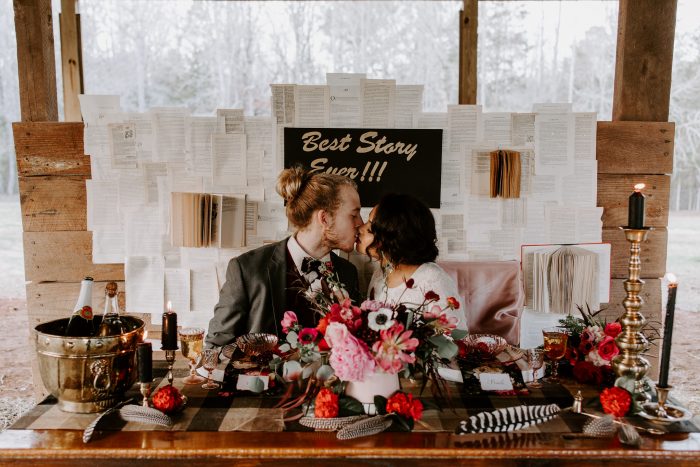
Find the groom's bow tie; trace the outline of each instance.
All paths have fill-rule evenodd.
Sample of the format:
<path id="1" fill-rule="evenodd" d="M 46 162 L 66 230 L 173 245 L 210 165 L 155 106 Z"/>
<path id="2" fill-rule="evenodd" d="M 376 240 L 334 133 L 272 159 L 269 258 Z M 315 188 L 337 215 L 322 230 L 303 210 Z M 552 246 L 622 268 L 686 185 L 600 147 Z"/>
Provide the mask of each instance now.
<path id="1" fill-rule="evenodd" d="M 320 277 L 321 273 L 320 268 L 322 263 L 321 261 L 308 256 L 303 258 L 301 268 L 301 272 L 305 274 L 309 274 L 312 272 L 316 272 Z"/>

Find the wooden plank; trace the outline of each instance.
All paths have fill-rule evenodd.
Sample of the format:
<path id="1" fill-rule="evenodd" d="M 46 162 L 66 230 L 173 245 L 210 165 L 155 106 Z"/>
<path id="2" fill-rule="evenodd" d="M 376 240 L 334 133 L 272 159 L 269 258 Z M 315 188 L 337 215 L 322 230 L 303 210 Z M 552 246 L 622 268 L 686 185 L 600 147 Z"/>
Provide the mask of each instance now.
<path id="1" fill-rule="evenodd" d="M 86 231 L 86 196 L 85 179 L 81 177 L 70 176 L 66 177 L 42 176 L 40 177 L 19 177 L 19 187 L 23 226 L 24 232 L 71 231 Z"/>
<path id="2" fill-rule="evenodd" d="M 596 155 L 598 163 L 598 173 L 615 174 L 670 174 L 673 170 L 673 159 L 675 123 L 668 122 L 598 121 L 597 128 Z"/>
<path id="3" fill-rule="evenodd" d="M 82 121 L 78 96 L 83 93 L 82 67 L 78 21 L 76 13 L 76 0 L 61 0 L 61 12 L 59 16 L 60 26 L 62 74 L 64 109 L 64 120 L 78 122 Z"/>
<path id="4" fill-rule="evenodd" d="M 478 22 L 478 0 L 464 0 L 463 10 L 460 10 L 460 32 L 459 55 L 459 103 L 463 105 L 472 105 L 476 104 L 477 92 L 477 48 L 478 36 L 477 32 Z"/>
<path id="5" fill-rule="evenodd" d="M 123 264 L 92 264 L 92 233 L 87 231 L 77 232 L 62 232 L 24 232 L 25 278 L 29 281 L 54 281 L 77 282 L 86 276 L 92 276 L 96 281 L 115 280 L 124 280 L 124 269 Z"/>
<path id="6" fill-rule="evenodd" d="M 58 121 L 57 95 L 55 71 L 54 43 L 52 19 L 51 0 L 14 0 L 15 28 L 16 34 L 18 69 L 21 115 L 22 121 Z"/>
<path id="7" fill-rule="evenodd" d="M 628 199 L 633 190 L 634 185 L 643 182 L 646 186 L 643 191 L 646 197 L 645 208 L 645 225 L 653 227 L 664 227 L 668 225 L 669 200 L 670 192 L 670 175 L 630 175 L 598 174 L 597 205 L 604 207 L 603 219 L 603 228 L 614 228 L 628 224 Z"/>
<path id="8" fill-rule="evenodd" d="M 65 123 L 42 122 L 38 123 L 13 123 L 13 131 L 19 176 L 70 175 L 80 175 L 90 179 L 90 157 L 84 154 L 83 135 L 84 124 L 80 123 Z"/>
<path id="9" fill-rule="evenodd" d="M 666 268 L 666 258 L 668 233 L 666 228 L 657 228 L 649 233 L 646 241 L 641 246 L 641 274 L 642 278 L 660 278 L 665 274 Z M 628 278 L 629 256 L 629 251 L 630 245 L 625 238 L 623 232 L 618 229 L 611 229 L 603 228 L 602 241 L 611 243 L 612 250 L 611 255 L 611 276 L 614 278 Z"/>
<path id="10" fill-rule="evenodd" d="M 677 0 L 619 0 L 619 9 L 617 49 L 612 115 L 614 120 L 666 122 L 668 118 L 673 56 Z"/>

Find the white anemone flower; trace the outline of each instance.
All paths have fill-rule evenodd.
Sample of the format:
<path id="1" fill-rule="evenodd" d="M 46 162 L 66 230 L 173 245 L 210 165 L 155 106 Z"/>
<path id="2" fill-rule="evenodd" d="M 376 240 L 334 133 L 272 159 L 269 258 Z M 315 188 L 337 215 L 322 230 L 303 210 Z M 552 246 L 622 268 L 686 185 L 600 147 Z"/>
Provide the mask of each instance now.
<path id="1" fill-rule="evenodd" d="M 393 311 L 388 308 L 381 308 L 376 311 L 370 312 L 368 315 L 368 324 L 369 328 L 377 332 L 382 330 L 389 329 L 396 321 L 392 319 Z"/>

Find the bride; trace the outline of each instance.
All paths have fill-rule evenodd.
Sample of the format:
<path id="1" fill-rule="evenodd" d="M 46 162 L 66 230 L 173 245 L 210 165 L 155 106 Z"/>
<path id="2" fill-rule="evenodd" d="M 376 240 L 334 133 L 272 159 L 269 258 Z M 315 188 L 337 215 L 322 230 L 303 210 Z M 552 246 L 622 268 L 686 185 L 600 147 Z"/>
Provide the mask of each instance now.
<path id="1" fill-rule="evenodd" d="M 437 304 L 444 308 L 447 304 L 447 297 L 454 297 L 461 301 L 455 281 L 434 261 L 438 255 L 436 231 L 434 218 L 429 208 L 421 201 L 411 195 L 399 194 L 385 194 L 370 212 L 367 222 L 360 228 L 359 239 L 356 245 L 357 252 L 379 262 L 380 268 L 373 274 L 368 291 L 367 297 L 390 304 L 405 303 L 421 304 L 427 291 L 434 291 L 439 297 Z M 458 319 L 457 328 L 466 330 L 466 321 L 463 310 L 448 310 Z"/>

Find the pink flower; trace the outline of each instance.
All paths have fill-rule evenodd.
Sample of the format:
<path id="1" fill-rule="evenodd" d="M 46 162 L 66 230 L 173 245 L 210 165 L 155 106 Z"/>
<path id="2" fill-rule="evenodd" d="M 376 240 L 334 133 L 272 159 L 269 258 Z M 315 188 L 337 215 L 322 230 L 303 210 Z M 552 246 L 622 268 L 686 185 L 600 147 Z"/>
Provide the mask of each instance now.
<path id="1" fill-rule="evenodd" d="M 433 327 L 439 333 L 448 333 L 453 329 L 455 329 L 458 321 L 458 318 L 448 313 L 437 305 L 433 305 L 430 309 L 423 314 L 423 318 L 427 321 L 427 325 Z"/>
<path id="2" fill-rule="evenodd" d="M 386 372 L 392 374 L 398 373 L 403 367 L 405 363 L 413 363 L 415 360 L 415 355 L 408 353 L 414 351 L 419 344 L 418 339 L 410 337 L 413 331 L 404 331 L 404 327 L 400 324 L 396 324 L 389 329 L 380 331 L 380 340 L 375 342 L 372 349 L 376 356 L 375 357 L 378 365 Z"/>
<path id="3" fill-rule="evenodd" d="M 319 336 L 318 330 L 314 328 L 305 328 L 300 331 L 298 339 L 303 344 L 312 344 L 316 341 Z"/>
<path id="4" fill-rule="evenodd" d="M 365 300 L 360 306 L 361 310 L 368 311 L 377 311 L 381 308 L 383 308 L 387 306 L 383 303 L 375 300 Z"/>
<path id="5" fill-rule="evenodd" d="M 621 332 L 622 331 L 621 324 L 617 322 L 612 322 L 614 323 L 610 323 L 606 324 L 604 331 L 605 335 L 614 338 L 618 336 Z"/>
<path id="6" fill-rule="evenodd" d="M 292 327 L 296 325 L 298 321 L 296 314 L 292 311 L 285 311 L 283 319 L 281 322 L 283 328 L 283 332 L 288 333 Z"/>
<path id="7" fill-rule="evenodd" d="M 367 345 L 350 334 L 345 326 L 339 323 L 331 323 L 327 329 L 326 340 L 332 348 L 331 355 L 329 361 L 334 370 L 336 375 L 343 381 L 362 381 L 375 370 L 376 365 Z"/>
<path id="8" fill-rule="evenodd" d="M 429 310 L 423 313 L 423 318 L 427 320 L 436 319 L 439 317 L 442 312 L 442 311 L 441 307 L 437 305 L 433 305 Z"/>
<path id="9" fill-rule="evenodd" d="M 610 336 L 606 336 L 598 345 L 598 355 L 603 359 L 609 361 L 619 354 L 619 350 L 615 342 L 614 338 Z"/>

